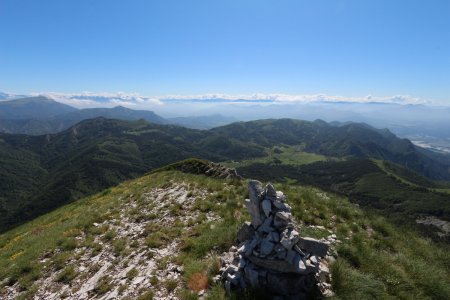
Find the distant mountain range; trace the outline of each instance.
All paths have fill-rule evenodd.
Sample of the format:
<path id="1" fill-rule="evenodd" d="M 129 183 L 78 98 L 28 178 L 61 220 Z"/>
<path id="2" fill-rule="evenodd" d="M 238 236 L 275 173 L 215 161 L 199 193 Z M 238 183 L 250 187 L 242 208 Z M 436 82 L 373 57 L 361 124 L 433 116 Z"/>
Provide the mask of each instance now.
<path id="1" fill-rule="evenodd" d="M 208 159 L 213 161 L 240 160 L 266 156 L 267 150 L 276 145 L 298 145 L 302 150 L 340 158 L 363 157 L 390 161 L 418 172 L 433 179 L 450 179 L 450 163 L 445 157 L 417 147 L 407 140 L 398 138 L 387 130 L 378 130 L 364 124 L 353 123 L 338 127 L 330 125 L 322 121 L 311 122 L 287 119 L 241 122 L 208 130 L 196 130 L 173 125 L 163 125 L 147 122 L 143 120 L 131 122 L 100 118 L 83 121 L 59 133 L 35 136 L 0 133 L 0 229 L 19 223 L 70 201 L 99 191 L 127 179 L 133 178 L 153 169 L 185 158 L 196 157 Z"/>
<path id="2" fill-rule="evenodd" d="M 188 128 L 197 129 L 209 129 L 229 124 L 235 122 L 240 121 L 236 118 L 232 117 L 228 117 L 218 114 L 212 114 L 214 115 L 202 116 L 183 117 L 179 117 L 167 118 L 170 123 L 180 125 Z"/>
<path id="3" fill-rule="evenodd" d="M 408 138 L 416 144 L 439 152 L 450 153 L 450 133 L 447 129 L 450 125 L 450 106 L 436 106 L 421 104 L 407 104 L 403 103 L 327 101 L 327 98 L 311 102 L 282 102 L 250 100 L 245 101 L 220 99 L 215 98 L 209 99 L 164 99 L 160 100 L 132 94 L 93 94 L 87 93 L 76 95 L 55 95 L 59 100 L 61 96 L 70 103 L 76 101 L 80 103 L 95 103 L 99 106 L 109 106 L 115 103 L 127 103 L 141 109 L 153 108 L 167 123 L 176 124 L 190 128 L 201 129 L 207 129 L 228 124 L 237 121 L 246 121 L 270 118 L 288 118 L 312 121 L 317 119 L 321 119 L 327 122 L 363 122 L 379 128 L 387 128 L 400 137 Z M 19 121 L 0 117 L 0 131 L 12 133 L 36 134 L 56 133 L 76 123 L 62 121 L 57 118 L 50 120 L 37 114 L 32 118 L 22 115 Z M 24 98 L 24 96 L 9 94 L 0 92 L 0 101 Z M 109 109 L 105 111 L 87 115 L 91 117 L 114 117 L 106 113 Z M 137 120 L 130 114 L 124 117 L 116 116 L 126 120 Z M 149 117 L 148 121 L 160 123 L 164 122 Z M 80 116 L 77 121 L 84 119 Z"/>
<path id="4" fill-rule="evenodd" d="M 8 93 L 0 92 L 0 100 L 10 100 L 22 98 L 26 98 L 30 96 L 23 95 L 20 95 Z"/>
<path id="5" fill-rule="evenodd" d="M 79 109 L 66 105 L 45 97 L 40 96 L 36 97 L 26 98 L 0 102 L 0 131 L 7 133 L 16 133 L 36 135 L 60 132 L 81 121 L 94 118 L 101 117 L 125 120 L 137 120 L 142 119 L 153 123 L 162 124 L 170 123 L 168 121 L 151 111 L 141 110 L 133 110 L 120 106 L 112 108 L 95 108 Z"/>
<path id="6" fill-rule="evenodd" d="M 24 98 L 13 100 L 0 102 L 0 119 L 12 120 L 21 119 L 44 119 L 52 117 L 70 112 L 76 111 L 77 109 L 67 105 L 63 104 L 42 96 L 37 97 Z"/>
<path id="7" fill-rule="evenodd" d="M 205 116 L 180 117 L 164 118 L 156 114 L 152 111 L 144 110 L 136 110 L 118 106 L 111 108 L 91 108 L 79 109 L 53 100 L 43 96 L 39 96 L 5 101 L 0 101 L 0 132 L 19 134 L 25 134 L 36 135 L 60 132 L 81 121 L 99 117 L 130 121 L 143 119 L 152 123 L 161 124 L 174 124 L 194 129 L 207 129 L 228 124 L 239 120 L 237 119 L 216 114 Z"/>

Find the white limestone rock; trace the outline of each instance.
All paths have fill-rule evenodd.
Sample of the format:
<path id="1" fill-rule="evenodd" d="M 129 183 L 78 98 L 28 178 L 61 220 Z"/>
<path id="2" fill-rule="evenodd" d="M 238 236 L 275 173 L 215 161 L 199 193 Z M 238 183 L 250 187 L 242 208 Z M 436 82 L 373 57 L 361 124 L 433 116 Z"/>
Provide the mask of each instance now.
<path id="1" fill-rule="evenodd" d="M 281 233 L 281 238 L 280 242 L 287 250 L 291 250 L 294 245 L 298 242 L 300 238 L 299 234 L 296 230 L 286 229 Z"/>
<path id="2" fill-rule="evenodd" d="M 329 246 L 327 243 L 320 241 L 319 240 L 307 237 L 300 237 L 297 244 L 299 247 L 307 252 L 314 254 L 320 257 L 325 257 L 328 251 Z"/>
<path id="3" fill-rule="evenodd" d="M 276 200 L 281 202 L 285 202 L 286 200 L 286 196 L 284 195 L 282 191 L 277 191 L 276 194 Z"/>

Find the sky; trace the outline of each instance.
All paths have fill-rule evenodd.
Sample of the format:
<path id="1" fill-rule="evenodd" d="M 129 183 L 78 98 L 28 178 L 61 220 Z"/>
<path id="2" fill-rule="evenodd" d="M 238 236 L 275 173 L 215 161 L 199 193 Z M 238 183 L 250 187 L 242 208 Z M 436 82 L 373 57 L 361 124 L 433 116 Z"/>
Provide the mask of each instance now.
<path id="1" fill-rule="evenodd" d="M 450 0 L 438 0 L 347 0 L 202 0 L 126 0 L 0 0 L 0 91 L 14 93 L 49 93 L 72 94 L 84 92 L 97 93 L 132 93 L 149 97 L 205 97 L 218 94 L 233 97 L 248 95 L 252 99 L 269 95 L 284 95 L 289 98 L 326 95 L 344 99 L 396 99 L 402 97 L 440 104 L 450 104 Z"/>

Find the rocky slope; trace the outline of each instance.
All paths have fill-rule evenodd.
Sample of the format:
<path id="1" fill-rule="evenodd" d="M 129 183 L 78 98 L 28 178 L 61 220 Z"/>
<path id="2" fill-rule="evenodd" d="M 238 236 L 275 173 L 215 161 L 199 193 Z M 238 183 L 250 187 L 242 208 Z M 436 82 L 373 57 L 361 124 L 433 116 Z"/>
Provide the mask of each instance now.
<path id="1" fill-rule="evenodd" d="M 209 177 L 227 179 L 235 179 L 239 180 L 243 179 L 237 172 L 234 168 L 228 168 L 221 164 L 198 159 L 187 159 L 164 167 L 159 169 L 153 172 L 159 172 L 165 170 L 177 170 L 186 173 L 202 175 L 205 175 Z"/>
<path id="2" fill-rule="evenodd" d="M 118 198 L 120 205 L 104 212 L 113 216 L 101 222 L 93 222 L 90 231 L 96 235 L 84 232 L 77 234 L 65 232 L 75 244 L 73 249 L 63 266 L 55 266 L 55 259 L 64 253 L 65 247 L 47 250 L 39 259 L 39 263 L 43 265 L 42 276 L 34 282 L 36 288 L 34 297 L 38 299 L 59 299 L 67 297 L 71 299 L 113 299 L 127 297 L 134 299 L 151 291 L 155 299 L 174 299 L 181 285 L 181 274 L 183 266 L 170 261 L 180 254 L 181 233 L 187 233 L 197 224 L 200 212 L 192 208 L 198 199 L 205 199 L 208 190 L 201 188 L 195 188 L 183 183 L 168 182 L 164 187 L 150 189 L 138 196 L 132 195 Z M 2 297 L 6 299 L 14 299 L 21 293 L 22 289 L 19 282 L 6 288 Z M 213 212 L 207 212 L 202 222 L 208 223 L 221 219 Z"/>
<path id="3" fill-rule="evenodd" d="M 183 267 L 169 263 L 162 268 L 158 264 L 166 259 L 177 255 L 179 251 L 179 240 L 174 239 L 169 242 L 159 245 L 159 241 L 155 241 L 154 247 L 147 247 L 146 236 L 157 228 L 169 227 L 173 226 L 174 218 L 170 216 L 169 206 L 173 203 L 188 210 L 196 198 L 205 194 L 204 190 L 191 191 L 191 195 L 187 197 L 188 192 L 186 186 L 175 184 L 163 189 L 153 189 L 145 193 L 137 200 L 131 195 L 117 207 L 118 213 L 115 217 L 99 223 L 93 222 L 94 230 L 98 230 L 98 234 L 92 238 L 83 233 L 73 237 L 79 246 L 90 242 L 94 247 L 81 246 L 75 248 L 70 257 L 65 262 L 66 267 L 61 270 L 54 266 L 44 266 L 44 275 L 35 282 L 38 287 L 34 296 L 43 299 L 59 299 L 65 296 L 74 299 L 87 299 L 91 298 L 106 299 L 115 298 L 120 295 L 134 298 L 139 295 L 141 289 L 155 288 L 155 282 L 169 280 L 178 281 Z M 20 293 L 20 284 L 16 284 L 6 289 L 5 299 L 15 299 Z M 161 287 L 155 290 L 155 296 L 159 298 L 170 297 L 176 291 Z M 44 264 L 57 255 L 63 253 L 63 249 L 56 249 L 47 253 L 40 259 L 40 263 Z M 188 230 L 188 220 L 195 219 L 196 213 L 177 215 L 177 221 L 183 223 Z M 133 210 L 139 210 L 145 219 L 133 215 Z"/>

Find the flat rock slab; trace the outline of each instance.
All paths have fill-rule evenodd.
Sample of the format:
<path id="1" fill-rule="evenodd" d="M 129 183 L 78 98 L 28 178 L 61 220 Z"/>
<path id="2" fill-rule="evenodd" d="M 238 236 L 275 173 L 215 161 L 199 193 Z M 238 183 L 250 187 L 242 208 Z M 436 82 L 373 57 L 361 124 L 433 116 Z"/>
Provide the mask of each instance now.
<path id="1" fill-rule="evenodd" d="M 320 257 L 325 257 L 329 248 L 329 246 L 327 243 L 320 241 L 319 240 L 307 237 L 300 237 L 297 243 L 297 244 L 301 249 L 306 251 L 307 252 L 314 254 Z"/>

